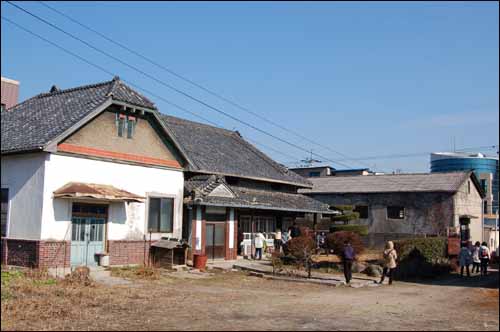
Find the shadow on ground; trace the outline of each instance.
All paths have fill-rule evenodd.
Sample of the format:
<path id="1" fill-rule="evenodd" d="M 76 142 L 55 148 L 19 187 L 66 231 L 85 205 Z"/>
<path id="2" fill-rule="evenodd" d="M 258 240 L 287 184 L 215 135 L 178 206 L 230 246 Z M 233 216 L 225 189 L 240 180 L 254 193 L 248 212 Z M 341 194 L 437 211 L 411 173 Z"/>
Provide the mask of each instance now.
<path id="1" fill-rule="evenodd" d="M 411 282 L 421 284 L 439 286 L 453 286 L 460 287 L 483 288 L 490 288 L 492 289 L 499 288 L 499 269 L 490 269 L 487 276 L 482 276 L 478 274 L 472 274 L 468 278 L 465 274 L 462 278 L 459 273 L 453 273 L 443 276 L 431 279 L 407 279 L 403 281 L 407 282 Z"/>

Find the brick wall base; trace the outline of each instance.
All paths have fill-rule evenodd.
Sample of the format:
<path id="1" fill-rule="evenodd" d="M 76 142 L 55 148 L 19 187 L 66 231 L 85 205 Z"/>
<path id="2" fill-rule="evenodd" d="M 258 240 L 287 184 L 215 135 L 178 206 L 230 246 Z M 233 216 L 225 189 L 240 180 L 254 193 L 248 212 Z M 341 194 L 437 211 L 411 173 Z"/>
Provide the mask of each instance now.
<path id="1" fill-rule="evenodd" d="M 15 239 L 1 238 L 1 252 L 2 264 L 35 268 L 71 267 L 71 241 L 56 241 L 34 240 Z M 110 265 L 119 265 L 148 264 L 150 257 L 150 246 L 149 241 L 142 241 L 108 241 L 108 248 Z"/>
<path id="2" fill-rule="evenodd" d="M 150 255 L 150 246 L 149 241 L 125 241 L 110 240 L 108 243 L 108 248 L 110 265 L 148 264 Z"/>
<path id="3" fill-rule="evenodd" d="M 38 268 L 61 267 L 70 267 L 71 249 L 71 241 L 40 241 L 39 244 Z"/>
<path id="4" fill-rule="evenodd" d="M 2 264 L 35 268 L 66 267 L 70 266 L 70 241 L 44 241 L 36 240 L 14 239 L 2 238 L 1 249 Z"/>

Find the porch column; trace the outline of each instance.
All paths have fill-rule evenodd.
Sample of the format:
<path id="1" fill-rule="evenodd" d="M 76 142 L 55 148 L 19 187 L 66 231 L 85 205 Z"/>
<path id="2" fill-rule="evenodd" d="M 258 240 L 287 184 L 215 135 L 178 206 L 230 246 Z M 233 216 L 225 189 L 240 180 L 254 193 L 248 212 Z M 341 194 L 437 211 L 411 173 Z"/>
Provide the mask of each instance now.
<path id="1" fill-rule="evenodd" d="M 237 259 L 237 233 L 235 217 L 235 208 L 229 208 L 227 215 L 227 225 L 226 227 L 227 231 L 226 240 L 227 242 L 225 259 L 228 260 Z"/>
<path id="2" fill-rule="evenodd" d="M 193 214 L 192 228 L 193 238 L 192 244 L 193 248 L 193 253 L 200 254 L 202 250 L 202 211 L 201 206 L 196 206 L 192 208 L 195 210 Z"/>

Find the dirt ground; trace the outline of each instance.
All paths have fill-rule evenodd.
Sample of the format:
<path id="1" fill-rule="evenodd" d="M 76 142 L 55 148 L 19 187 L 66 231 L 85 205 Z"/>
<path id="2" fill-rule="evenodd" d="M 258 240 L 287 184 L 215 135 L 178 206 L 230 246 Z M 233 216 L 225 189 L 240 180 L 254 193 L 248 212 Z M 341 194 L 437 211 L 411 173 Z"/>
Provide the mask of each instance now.
<path id="1" fill-rule="evenodd" d="M 158 280 L 135 280 L 131 285 L 111 286 L 70 286 L 49 282 L 28 286 L 12 283 L 5 294 L 2 289 L 2 330 L 463 330 L 499 330 L 498 272 L 494 272 L 484 280 L 477 277 L 466 280 L 453 276 L 430 283 L 409 283 L 397 282 L 391 286 L 355 288 L 303 284 L 257 278 L 238 272 L 220 272 L 206 279 L 185 279 L 162 277 Z"/>

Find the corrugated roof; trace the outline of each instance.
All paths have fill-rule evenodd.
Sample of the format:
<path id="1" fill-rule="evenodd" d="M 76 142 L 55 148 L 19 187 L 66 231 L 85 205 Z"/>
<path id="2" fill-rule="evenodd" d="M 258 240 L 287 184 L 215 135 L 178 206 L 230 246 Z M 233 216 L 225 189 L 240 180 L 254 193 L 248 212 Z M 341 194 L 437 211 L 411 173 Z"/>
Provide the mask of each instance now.
<path id="1" fill-rule="evenodd" d="M 114 100 L 149 109 L 157 109 L 150 100 L 136 92 L 116 77 L 110 81 L 63 90 L 56 90 L 52 92 L 39 94 L 1 113 L 1 153 L 21 152 L 41 149 L 45 145 L 81 120 L 111 97 Z"/>
<path id="2" fill-rule="evenodd" d="M 305 195 L 274 190 L 267 190 L 251 189 L 243 186 L 227 184 L 223 177 L 213 175 L 207 177 L 201 174 L 185 181 L 185 191 L 195 193 L 190 202 L 201 205 L 207 205 L 231 207 L 257 209 L 274 210 L 317 213 L 335 213 L 330 210 L 328 205 Z M 223 197 L 210 195 L 219 184 L 223 184 L 227 187 L 234 193 L 234 197 Z"/>
<path id="3" fill-rule="evenodd" d="M 146 198 L 143 196 L 137 195 L 110 185 L 86 183 L 74 182 L 70 182 L 53 192 L 54 198 L 86 198 L 109 201 L 131 201 L 142 202 Z"/>
<path id="4" fill-rule="evenodd" d="M 190 166 L 190 171 L 218 174 L 285 183 L 303 187 L 311 187 L 311 183 L 306 179 L 279 164 L 242 138 L 237 132 L 165 115 L 161 115 L 164 123 L 168 127 L 187 156 L 193 162 Z"/>
<path id="5" fill-rule="evenodd" d="M 471 176 L 471 172 L 451 172 L 447 173 L 434 173 L 412 174 L 378 175 L 336 177 L 337 176 L 310 178 L 310 180 L 313 184 L 313 189 L 300 189 L 299 192 L 306 194 L 335 193 L 339 194 L 346 193 L 371 193 L 394 192 L 456 192 L 464 181 Z"/>

